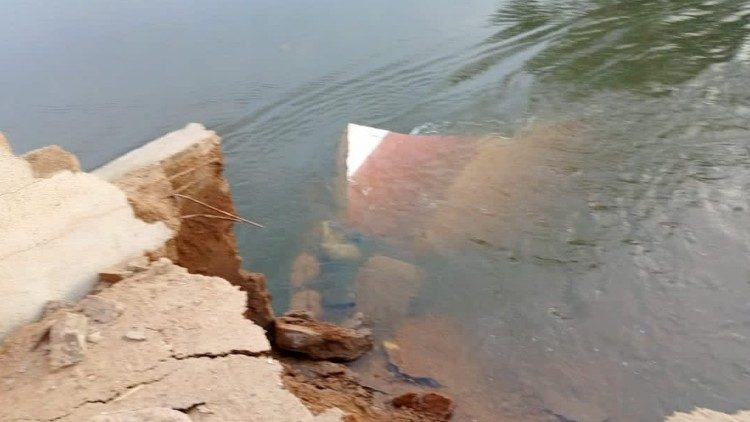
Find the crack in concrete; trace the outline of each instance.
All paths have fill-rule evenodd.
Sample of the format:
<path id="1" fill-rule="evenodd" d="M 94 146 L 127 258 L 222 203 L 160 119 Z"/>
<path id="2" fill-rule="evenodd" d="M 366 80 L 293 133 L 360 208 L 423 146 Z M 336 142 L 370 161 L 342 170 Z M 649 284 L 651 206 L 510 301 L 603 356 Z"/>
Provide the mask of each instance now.
<path id="1" fill-rule="evenodd" d="M 253 352 L 246 350 L 233 350 L 226 352 L 212 353 L 210 352 L 193 354 L 181 356 L 173 353 L 172 358 L 179 361 L 188 359 L 207 358 L 212 359 L 221 358 L 234 355 L 246 356 L 253 357 L 257 357 L 270 356 L 268 351 Z"/>

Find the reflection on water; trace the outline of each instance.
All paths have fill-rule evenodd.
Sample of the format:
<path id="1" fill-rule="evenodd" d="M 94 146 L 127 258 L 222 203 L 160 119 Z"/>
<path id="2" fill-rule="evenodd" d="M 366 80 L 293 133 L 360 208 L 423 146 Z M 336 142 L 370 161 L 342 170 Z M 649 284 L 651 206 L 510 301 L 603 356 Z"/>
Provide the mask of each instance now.
<path id="1" fill-rule="evenodd" d="M 201 3 L 128 1 L 45 3 L 10 0 L 11 20 L 0 28 L 0 50 L 5 58 L 0 83 L 10 101 L 0 102 L 0 124 L 20 151 L 55 141 L 76 152 L 89 167 L 190 120 L 203 121 L 223 135 L 230 180 L 241 212 L 266 224 L 266 230 L 237 233 L 249 267 L 267 273 L 278 312 L 294 299 L 333 320 L 354 317 L 357 293 L 375 290 L 359 276 L 373 255 L 403 261 L 389 272 L 420 275 L 399 291 L 395 307 L 380 315 L 377 303 L 392 300 L 385 294 L 371 295 L 378 338 L 402 343 L 404 359 L 422 360 L 421 366 L 459 401 L 459 420 L 506 420 L 655 421 L 672 412 L 702 406 L 727 411 L 747 408 L 750 389 L 750 215 L 750 86 L 750 6 L 742 0 L 581 1 L 437 0 L 357 2 L 334 0 L 313 5 L 305 1 L 228 0 Z M 400 200 L 415 218 L 398 227 L 398 234 L 364 232 L 346 223 L 341 202 L 336 202 L 338 146 L 342 129 L 350 122 L 394 130 L 491 140 L 438 166 L 420 165 L 405 183 L 417 194 L 420 178 L 439 176 L 438 194 L 426 202 Z M 389 373 L 382 349 L 361 363 L 379 388 L 414 388 L 413 384 L 383 383 Z M 324 236 L 320 220 L 334 220 Z"/>
<path id="2" fill-rule="evenodd" d="M 528 70 L 553 80 L 579 84 L 577 92 L 594 89 L 635 89 L 640 91 L 658 93 L 695 76 L 712 63 L 722 63 L 732 58 L 743 44 L 750 29 L 750 10 L 746 2 L 738 0 L 676 0 L 668 1 L 640 0 L 624 2 L 612 1 L 579 2 L 575 1 L 527 1 L 517 0 L 498 10 L 491 18 L 492 24 L 504 28 L 486 39 L 476 57 L 453 76 L 454 81 L 470 78 L 503 61 L 520 49 L 538 46 L 542 49 L 528 63 Z"/>

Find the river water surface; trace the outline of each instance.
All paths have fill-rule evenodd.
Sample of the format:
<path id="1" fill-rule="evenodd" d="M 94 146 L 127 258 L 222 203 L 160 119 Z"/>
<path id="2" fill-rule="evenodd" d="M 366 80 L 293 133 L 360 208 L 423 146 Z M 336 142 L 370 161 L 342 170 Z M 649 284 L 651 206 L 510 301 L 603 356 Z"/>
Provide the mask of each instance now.
<path id="1" fill-rule="evenodd" d="M 478 135 L 502 139 L 503 153 L 475 177 L 494 187 L 490 195 L 458 189 L 456 201 L 431 221 L 428 247 L 412 247 L 425 239 L 357 238 L 364 250 L 386 253 L 421 266 L 426 278 L 403 323 L 426 347 L 424 360 L 451 360 L 438 380 L 459 401 L 459 420 L 507 420 L 656 421 L 675 411 L 701 406 L 729 412 L 750 407 L 750 27 L 750 3 L 737 0 L 539 0 L 433 0 L 356 2 L 339 0 L 100 1 L 64 0 L 54 2 L 7 0 L 0 7 L 0 126 L 19 153 L 54 142 L 76 153 L 89 169 L 189 121 L 202 122 L 222 135 L 232 189 L 242 214 L 267 225 L 264 230 L 237 229 L 247 266 L 267 274 L 278 312 L 288 307 L 290 265 L 320 220 L 336 219 L 335 183 L 337 150 L 343 128 L 351 122 L 407 133 Z M 353 272 L 324 260 L 323 300 L 331 317 L 347 313 L 346 294 Z"/>

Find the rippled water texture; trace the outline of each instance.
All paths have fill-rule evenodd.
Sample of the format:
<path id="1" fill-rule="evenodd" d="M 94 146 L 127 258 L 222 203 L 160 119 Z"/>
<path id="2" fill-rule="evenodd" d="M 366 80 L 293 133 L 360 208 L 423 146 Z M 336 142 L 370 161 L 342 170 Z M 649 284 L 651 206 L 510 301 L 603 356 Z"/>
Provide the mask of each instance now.
<path id="1" fill-rule="evenodd" d="M 750 4 L 742 1 L 529 1 L 267 1 L 165 2 L 47 1 L 5 1 L 0 22 L 1 84 L 0 127 L 21 151 L 55 142 L 79 154 L 90 168 L 188 121 L 202 121 L 223 135 L 233 190 L 243 215 L 266 224 L 266 230 L 237 229 L 248 266 L 268 274 L 278 312 L 289 306 L 291 261 L 302 251 L 322 256 L 322 275 L 311 285 L 321 294 L 326 317 L 341 320 L 356 310 L 356 275 L 367 256 L 385 255 L 417 266 L 394 269 L 410 284 L 390 286 L 393 296 L 372 296 L 402 305 L 403 311 L 375 324 L 376 335 L 402 347 L 403 381 L 440 386 L 459 401 L 459 420 L 657 421 L 674 411 L 700 406 L 729 411 L 750 407 L 750 202 Z M 447 165 L 422 165 L 403 181 L 416 191 L 428 177 L 445 185 L 433 203 L 417 203 L 419 219 L 396 235 L 372 236 L 346 224 L 338 197 L 337 161 L 342 130 L 349 121 L 401 132 L 490 139 L 471 154 L 456 154 Z M 323 258 L 318 246 L 321 220 L 333 220 L 330 228 L 360 248 L 362 260 L 344 261 Z M 358 365 L 366 378 L 384 388 L 397 388 L 376 375 L 390 376 L 380 350 Z"/>

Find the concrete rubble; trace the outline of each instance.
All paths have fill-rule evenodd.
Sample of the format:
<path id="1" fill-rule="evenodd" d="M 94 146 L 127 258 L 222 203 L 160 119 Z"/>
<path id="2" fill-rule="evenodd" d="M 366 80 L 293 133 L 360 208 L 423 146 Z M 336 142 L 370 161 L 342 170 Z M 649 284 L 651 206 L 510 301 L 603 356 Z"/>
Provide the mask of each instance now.
<path id="1" fill-rule="evenodd" d="M 86 350 L 87 320 L 85 316 L 68 312 L 62 312 L 58 319 L 56 319 L 49 329 L 49 359 L 50 367 L 54 370 L 75 364 L 83 360 Z"/>
<path id="2" fill-rule="evenodd" d="M 315 359 L 338 360 L 348 361 L 356 359 L 372 349 L 373 344 L 370 329 L 351 329 L 315 320 L 312 316 L 304 312 L 291 312 L 276 318 L 275 327 L 275 342 L 280 349 L 304 354 Z"/>

